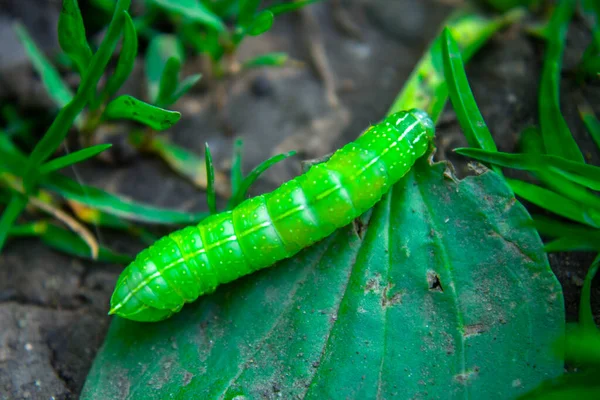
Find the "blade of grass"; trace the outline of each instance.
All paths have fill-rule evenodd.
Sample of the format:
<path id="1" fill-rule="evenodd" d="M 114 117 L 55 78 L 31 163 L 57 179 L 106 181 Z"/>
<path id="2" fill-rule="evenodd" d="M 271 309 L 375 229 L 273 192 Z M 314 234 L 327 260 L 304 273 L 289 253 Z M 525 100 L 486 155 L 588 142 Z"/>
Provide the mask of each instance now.
<path id="1" fill-rule="evenodd" d="M 514 169 L 530 171 L 552 171 L 571 181 L 594 190 L 600 190 L 600 167 L 593 166 L 568 160 L 563 158 L 551 155 L 530 154 L 516 153 L 490 152 L 482 149 L 464 148 L 456 148 L 455 152 L 475 159 Z"/>
<path id="2" fill-rule="evenodd" d="M 592 193 L 585 187 L 573 182 L 548 168 L 541 168 L 533 173 L 545 186 L 562 195 L 580 203 L 597 209 L 600 205 L 598 196 Z M 521 133 L 520 142 L 520 148 L 523 153 L 540 154 L 544 154 L 543 143 L 539 129 L 531 127 L 526 129 Z"/>
<path id="3" fill-rule="evenodd" d="M 600 251 L 600 246 L 598 242 L 597 238 L 584 238 L 563 237 L 556 239 L 549 242 L 544 245 L 544 249 L 547 253 L 558 252 L 573 252 L 578 251 L 585 252 L 596 251 Z"/>
<path id="4" fill-rule="evenodd" d="M 590 135 L 594 141 L 597 147 L 600 149 L 600 120 L 595 116 L 591 107 L 587 104 L 583 104 L 579 106 L 579 112 L 582 119 Z"/>
<path id="5" fill-rule="evenodd" d="M 96 208 L 109 214 L 118 216 L 127 220 L 158 224 L 186 224 L 198 222 L 209 215 L 203 212 L 195 213 L 190 213 L 160 208 L 134 201 L 125 197 L 109 193 L 97 188 L 81 184 L 67 177 L 56 173 L 47 175 L 41 180 L 41 185 L 69 200 L 74 200 L 91 207 Z"/>
<path id="6" fill-rule="evenodd" d="M 586 275 L 582 289 L 580 301 L 579 314 L 579 324 L 583 330 L 598 333 L 598 329 L 595 323 L 591 307 L 591 285 L 600 265 L 600 253 L 595 258 Z M 600 362 L 600 357 L 597 358 Z"/>
<path id="7" fill-rule="evenodd" d="M 40 165 L 59 147 L 76 117 L 83 109 L 90 98 L 95 94 L 96 86 L 111 56 L 121 32 L 124 19 L 124 12 L 129 8 L 130 0 L 117 0 L 115 11 L 104 38 L 97 51 L 93 56 L 89 66 L 73 99 L 62 108 L 44 136 L 35 147 L 29 157 L 24 176 L 24 184 L 27 191 L 31 191 L 39 177 L 38 170 Z"/>
<path id="8" fill-rule="evenodd" d="M 560 0 L 551 17 L 548 27 L 546 39 L 547 45 L 542 73 L 539 96 L 539 114 L 541 131 L 545 149 L 548 154 L 559 156 L 569 160 L 581 163 L 585 162 L 582 154 L 576 143 L 560 110 L 560 77 L 565 43 L 568 26 L 574 12 L 576 4 L 575 0 Z"/>
<path id="9" fill-rule="evenodd" d="M 123 35 L 122 45 L 118 61 L 114 73 L 109 77 L 107 82 L 100 97 L 100 103 L 104 103 L 114 96 L 124 83 L 133 70 L 138 51 L 138 40 L 135 25 L 129 13 L 125 12 L 124 16 Z"/>
<path id="10" fill-rule="evenodd" d="M 243 62 L 242 67 L 246 69 L 267 66 L 282 66 L 286 63 L 289 58 L 287 53 L 279 52 L 273 52 L 271 53 L 264 54 Z"/>
<path id="11" fill-rule="evenodd" d="M 93 157 L 111 147 L 113 144 L 101 144 L 82 149 L 47 162 L 40 167 L 40 174 L 46 174 L 69 166 Z"/>
<path id="12" fill-rule="evenodd" d="M 556 214 L 564 217 L 596 228 L 600 227 L 600 213 L 596 210 L 585 207 L 578 203 L 544 188 L 521 181 L 506 178 L 506 181 L 513 190 L 515 194 L 536 205 Z"/>
<path id="13" fill-rule="evenodd" d="M 207 176 L 207 191 L 206 195 L 208 207 L 211 214 L 217 214 L 216 201 L 216 196 L 214 186 L 215 178 L 214 171 L 210 149 L 208 143 L 205 143 L 205 157 Z"/>
<path id="14" fill-rule="evenodd" d="M 175 58 L 179 60 L 180 64 L 183 64 L 184 58 L 184 51 L 181 43 L 175 35 L 167 34 L 161 34 L 156 36 L 150 41 L 145 58 L 145 69 L 147 84 L 148 98 L 151 103 L 156 104 L 158 99 L 161 83 L 168 60 Z"/>
<path id="15" fill-rule="evenodd" d="M 239 4 L 239 8 L 237 24 L 241 26 L 246 26 L 252 21 L 255 14 L 260 4 L 261 0 L 240 0 Z"/>
<path id="16" fill-rule="evenodd" d="M 169 100 L 168 99 L 168 104 L 172 104 L 176 103 L 178 99 L 182 97 L 185 94 L 201 79 L 202 75 L 200 74 L 195 74 L 190 76 L 189 76 L 182 80 L 179 84 Z"/>
<path id="17" fill-rule="evenodd" d="M 287 3 L 277 4 L 266 8 L 276 16 L 281 14 L 290 12 L 295 11 L 301 8 L 316 2 L 320 1 L 322 0 L 298 0 Z"/>
<path id="18" fill-rule="evenodd" d="M 48 94 L 58 107 L 63 107 L 73 99 L 73 94 L 69 88 L 62 80 L 59 74 L 52 64 L 45 57 L 28 33 L 25 27 L 19 23 L 15 23 L 14 28 L 22 44 L 36 71 L 40 76 Z"/>
<path id="19" fill-rule="evenodd" d="M 37 221 L 35 222 L 13 226 L 9 232 L 9 236 L 14 238 L 23 237 L 38 237 L 49 247 L 67 254 L 87 259 L 90 259 L 89 250 L 86 243 L 71 232 L 56 226 L 47 221 Z M 114 251 L 104 246 L 100 246 L 96 261 L 108 262 L 110 263 L 125 264 L 131 262 L 132 257 Z"/>
<path id="20" fill-rule="evenodd" d="M 92 57 L 92 51 L 87 40 L 83 21 L 77 0 L 63 0 L 58 23 L 58 38 L 60 46 L 65 53 L 69 56 L 76 66 L 80 74 L 83 75 L 89 64 Z"/>
<path id="21" fill-rule="evenodd" d="M 295 150 L 287 153 L 277 155 L 266 160 L 261 163 L 251 171 L 249 175 L 243 179 L 238 188 L 238 189 L 229 200 L 227 209 L 229 210 L 235 207 L 244 200 L 251 185 L 269 168 L 273 165 L 283 160 L 296 154 Z"/>
<path id="22" fill-rule="evenodd" d="M 442 51 L 443 49 L 444 72 L 446 83 L 448 87 L 449 95 L 461 127 L 470 146 L 487 150 L 492 152 L 496 152 L 497 148 L 490 132 L 481 114 L 469 85 L 458 45 L 454 39 L 449 29 L 445 28 L 443 32 Z M 502 169 L 494 165 L 493 168 L 495 172 L 502 176 Z"/>
<path id="23" fill-rule="evenodd" d="M 167 60 L 162 73 L 159 85 L 159 89 L 156 101 L 156 105 L 162 107 L 170 105 L 170 101 L 177 88 L 181 66 L 180 60 L 176 57 L 172 57 Z"/>
<path id="24" fill-rule="evenodd" d="M 146 125 L 153 129 L 158 131 L 167 129 L 174 125 L 181 117 L 180 112 L 166 110 L 149 104 L 135 98 L 129 95 L 122 95 L 110 102 L 107 106 L 103 114 L 103 118 L 108 119 L 127 119 L 136 121 Z"/>
<path id="25" fill-rule="evenodd" d="M 388 112 L 388 114 L 412 108 L 420 108 L 427 112 L 433 120 L 437 121 L 443 109 L 448 97 L 448 90 L 445 84 L 442 54 L 442 37 L 440 33 L 435 39 L 412 73 Z M 470 13 L 467 9 L 456 12 L 448 18 L 444 24 L 450 29 L 461 50 L 461 55 L 465 64 L 481 46 L 486 43 L 493 34 L 502 28 L 522 18 L 525 14 L 520 10 L 515 10 L 493 19 L 486 18 L 479 14 Z"/>
<path id="26" fill-rule="evenodd" d="M 149 1 L 168 11 L 182 15 L 190 20 L 214 29 L 219 32 L 225 31 L 226 27 L 219 17 L 213 13 L 202 3 L 196 0 L 151 0 Z"/>
<path id="27" fill-rule="evenodd" d="M 237 193 L 240 187 L 241 183 L 243 179 L 242 162 L 243 140 L 239 137 L 235 142 L 233 148 L 232 164 L 231 173 L 231 185 L 232 193 Z"/>
<path id="28" fill-rule="evenodd" d="M 22 212 L 27 204 L 27 198 L 19 193 L 13 192 L 11 196 L 10 200 L 2 215 L 0 219 L 0 251 L 2 250 L 10 230 L 10 229 L 18 217 Z"/>
<path id="29" fill-rule="evenodd" d="M 558 238 L 545 244 L 545 249 L 547 252 L 568 251 L 596 251 L 600 250 L 600 230 L 589 228 L 583 225 L 575 224 L 571 224 L 540 216 L 534 216 L 533 225 L 541 235 L 549 237 Z"/>
<path id="30" fill-rule="evenodd" d="M 167 140 L 164 136 L 155 136 L 151 141 L 148 147 L 150 151 L 158 155 L 177 173 L 190 180 L 193 184 L 202 189 L 207 189 L 207 175 L 205 161 L 204 157 L 199 156 L 192 152 Z M 232 194 L 228 186 L 227 177 L 219 171 L 215 171 L 215 192 L 221 196 L 228 197 Z"/>

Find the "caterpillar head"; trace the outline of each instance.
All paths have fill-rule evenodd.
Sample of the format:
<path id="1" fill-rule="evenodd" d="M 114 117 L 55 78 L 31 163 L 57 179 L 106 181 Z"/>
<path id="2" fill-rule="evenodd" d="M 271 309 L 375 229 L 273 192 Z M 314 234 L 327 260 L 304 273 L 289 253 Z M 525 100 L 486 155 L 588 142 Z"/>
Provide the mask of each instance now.
<path id="1" fill-rule="evenodd" d="M 428 114 L 424 111 L 420 109 L 415 108 L 407 111 L 418 120 L 425 129 L 425 131 L 428 140 L 433 140 L 435 133 L 435 125 L 433 121 Z"/>

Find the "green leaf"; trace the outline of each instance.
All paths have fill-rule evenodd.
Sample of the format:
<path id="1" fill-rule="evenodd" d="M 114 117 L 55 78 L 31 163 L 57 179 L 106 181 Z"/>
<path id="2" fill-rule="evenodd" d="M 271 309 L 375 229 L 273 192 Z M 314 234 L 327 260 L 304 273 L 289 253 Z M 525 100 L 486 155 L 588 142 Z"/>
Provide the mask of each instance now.
<path id="1" fill-rule="evenodd" d="M 279 395 L 283 398 L 391 398 L 446 397 L 512 398 L 538 384 L 543 379 L 561 374 L 564 365 L 546 350 L 564 331 L 563 301 L 560 286 L 549 267 L 536 232 L 532 228 L 512 229 L 530 219 L 499 177 L 490 173 L 456 182 L 444 178 L 444 164 L 431 167 L 424 161 L 374 209 L 366 232 L 359 234 L 351 225 L 289 260 L 218 289 L 214 294 L 201 298 L 170 319 L 160 323 L 146 324 L 115 318 L 89 374 L 81 398 L 125 399 L 129 392 L 150 400 L 170 396 L 176 398 L 259 398 Z M 115 371 L 119 371 L 122 386 L 113 385 Z M 148 381 L 161 383 L 149 386 Z"/>
<path id="2" fill-rule="evenodd" d="M 86 73 L 83 77 L 77 92 L 71 101 L 62 108 L 44 136 L 37 144 L 30 155 L 24 174 L 24 185 L 28 193 L 32 190 L 39 178 L 39 166 L 58 149 L 75 119 L 95 93 L 97 84 L 105 69 L 110 59 L 122 30 L 126 11 L 130 4 L 130 0 L 117 0 L 113 17 L 102 42 L 92 59 Z"/>
<path id="3" fill-rule="evenodd" d="M 113 97 L 125 82 L 133 70 L 138 50 L 138 39 L 135 25 L 129 14 L 125 13 L 124 15 L 123 38 L 121 50 L 117 64 L 114 73 L 109 77 L 101 97 L 103 102 L 104 102 Z"/>
<path id="4" fill-rule="evenodd" d="M 153 152 L 157 154 L 176 172 L 189 180 L 197 186 L 204 189 L 207 189 L 207 178 L 206 163 L 204 158 L 185 148 L 172 143 L 165 138 L 160 136 L 155 136 L 152 140 L 149 146 Z M 227 197 L 231 195 L 225 175 L 215 170 L 215 190 L 220 196 Z"/>
<path id="5" fill-rule="evenodd" d="M 584 123 L 590 135 L 594 141 L 597 147 L 600 149 L 600 120 L 594 115 L 593 111 L 589 105 L 585 104 L 579 106 L 579 112 Z"/>
<path id="6" fill-rule="evenodd" d="M 167 106 L 171 104 L 170 100 L 177 89 L 181 64 L 178 58 L 174 57 L 170 57 L 167 61 L 163 70 L 159 85 L 158 95 L 155 104 L 158 106 Z"/>
<path id="7" fill-rule="evenodd" d="M 600 332 L 598 329 L 594 320 L 594 316 L 591 307 L 591 285 L 600 265 L 600 254 L 598 254 L 587 272 L 581 294 L 579 312 L 579 324 L 581 328 L 586 331 L 595 333 L 596 342 L 594 348 L 597 352 L 595 356 L 595 364 L 600 365 Z"/>
<path id="8" fill-rule="evenodd" d="M 187 93 L 201 78 L 203 76 L 200 74 L 195 74 L 187 77 L 181 81 L 174 92 L 171 97 L 168 101 L 168 104 L 173 104 L 177 102 L 177 100 Z"/>
<path id="9" fill-rule="evenodd" d="M 277 4 L 266 9 L 270 11 L 276 16 L 277 15 L 294 11 L 316 2 L 320 1 L 322 0 L 295 0 L 285 3 Z"/>
<path id="10" fill-rule="evenodd" d="M 546 244 L 544 249 L 548 252 L 567 251 L 600 251 L 600 230 L 589 228 L 583 225 L 573 224 L 566 223 L 540 216 L 535 216 L 533 225 L 541 235 L 550 237 L 559 238 Z"/>
<path id="11" fill-rule="evenodd" d="M 591 192 L 585 187 L 571 181 L 560 174 L 548 168 L 539 168 L 534 174 L 545 186 L 562 195 L 585 205 L 596 208 L 600 206 L 597 195 Z M 532 127 L 528 127 L 521 134 L 519 145 L 523 153 L 544 154 L 543 141 L 539 129 Z"/>
<path id="12" fill-rule="evenodd" d="M 32 62 L 34 68 L 41 78 L 47 92 L 58 107 L 63 107 L 71 101 L 73 97 L 72 92 L 62 80 L 59 74 L 49 61 L 44 56 L 28 33 L 25 27 L 19 23 L 15 23 L 14 28 L 28 56 Z"/>
<path id="13" fill-rule="evenodd" d="M 265 10 L 258 13 L 248 27 L 247 33 L 252 36 L 257 36 L 262 34 L 271 29 L 274 22 L 274 15 L 270 10 Z"/>
<path id="14" fill-rule="evenodd" d="M 507 178 L 507 182 L 513 190 L 515 194 L 536 205 L 556 214 L 564 217 L 596 228 L 600 227 L 600 212 L 595 209 L 589 208 L 558 194 L 551 191 L 532 184 L 517 180 Z"/>
<path id="15" fill-rule="evenodd" d="M 40 174 L 46 174 L 69 166 L 93 157 L 111 147 L 113 144 L 101 144 L 79 150 L 52 160 L 42 165 L 40 169 Z"/>
<path id="16" fill-rule="evenodd" d="M 165 71 L 167 62 L 173 58 L 175 58 L 182 64 L 185 58 L 182 43 L 173 35 L 162 34 L 154 37 L 150 43 L 146 53 L 145 64 L 145 68 L 147 80 L 148 96 L 151 103 L 156 104 Z"/>
<path id="17" fill-rule="evenodd" d="M 239 8 L 237 24 L 240 26 L 248 26 L 251 22 L 260 4 L 261 0 L 240 0 L 239 4 Z"/>
<path id="18" fill-rule="evenodd" d="M 203 212 L 195 213 L 184 212 L 160 208 L 137 202 L 125 197 L 109 193 L 97 188 L 81 184 L 65 176 L 58 174 L 50 174 L 45 176 L 44 180 L 41 182 L 42 186 L 56 193 L 69 200 L 73 200 L 83 204 L 100 210 L 112 215 L 115 215 L 127 220 L 134 221 L 157 224 L 175 224 L 196 223 L 205 218 L 208 214 Z"/>
<path id="19" fill-rule="evenodd" d="M 207 176 L 207 202 L 209 210 L 212 214 L 217 214 L 216 201 L 216 196 L 214 187 L 214 183 L 215 179 L 212 158 L 208 144 L 207 142 L 205 145 L 205 156 Z"/>
<path id="20" fill-rule="evenodd" d="M 406 82 L 404 87 L 390 108 L 389 113 L 401 111 L 410 108 L 418 108 L 426 111 L 436 121 L 445 106 L 448 95 L 448 89 L 445 84 L 443 64 L 442 45 L 443 38 L 441 34 L 435 39 Z M 467 62 L 482 45 L 499 30 L 523 17 L 524 13 L 517 11 L 508 13 L 502 16 L 491 19 L 478 14 L 468 13 L 464 11 L 458 11 L 451 15 L 444 23 L 451 31 L 460 48 L 463 62 Z"/>
<path id="21" fill-rule="evenodd" d="M 197 0 L 149 0 L 150 4 L 151 2 L 167 11 L 174 13 L 183 15 L 187 19 L 212 28 L 220 32 L 224 32 L 226 28 L 220 18 L 212 12 L 201 2 Z"/>
<path id="22" fill-rule="evenodd" d="M 480 149 L 464 148 L 457 148 L 454 152 L 479 160 L 510 168 L 529 171 L 552 171 L 569 180 L 594 190 L 600 190 L 600 167 L 593 166 L 551 155 L 493 152 Z"/>
<path id="23" fill-rule="evenodd" d="M 169 128 L 179 121 L 181 115 L 179 112 L 166 110 L 149 104 L 128 95 L 122 95 L 110 102 L 107 106 L 103 114 L 103 118 L 110 119 L 127 119 L 136 121 L 146 125 L 155 130 L 164 130 Z"/>
<path id="24" fill-rule="evenodd" d="M 59 43 L 62 49 L 70 58 L 74 62 L 81 76 L 84 74 L 92 58 L 92 52 L 87 40 L 83 21 L 77 0 L 63 0 L 62 7 L 58 23 L 58 37 Z"/>
<path id="25" fill-rule="evenodd" d="M 567 399 L 588 400 L 594 400 L 600 398 L 600 385 L 598 385 L 597 371 L 589 371 L 589 372 L 570 374 L 565 374 L 555 379 L 546 381 L 537 388 L 529 393 L 518 398 L 518 400 L 563 400 Z"/>
<path id="26" fill-rule="evenodd" d="M 268 168 L 277 163 L 296 154 L 295 150 L 290 152 L 274 156 L 264 161 L 252 170 L 249 175 L 242 180 L 237 189 L 233 194 L 228 203 L 228 209 L 232 209 L 235 207 L 245 199 L 248 191 L 251 186 Z"/>
<path id="27" fill-rule="evenodd" d="M 547 45 L 541 80 L 539 96 L 539 114 L 541 130 L 545 149 L 548 154 L 562 157 L 569 160 L 584 163 L 584 158 L 578 147 L 560 110 L 560 75 L 568 25 L 573 15 L 576 4 L 575 0 L 560 0 L 550 20 L 547 32 Z"/>
<path id="28" fill-rule="evenodd" d="M 38 221 L 38 222 L 14 226 L 10 231 L 10 237 L 25 237 L 30 236 L 39 237 L 47 246 L 64 253 L 74 256 L 86 259 L 91 259 L 88 245 L 77 235 L 72 232 L 54 225 L 46 221 Z M 114 251 L 104 246 L 100 246 L 96 261 L 122 264 L 126 264 L 132 261 L 132 257 Z"/>
<path id="29" fill-rule="evenodd" d="M 287 53 L 279 52 L 274 52 L 261 55 L 246 61 L 242 65 L 242 67 L 247 69 L 251 68 L 267 66 L 283 66 L 287 61 L 289 57 L 288 57 Z"/>
<path id="30" fill-rule="evenodd" d="M 235 142 L 233 148 L 232 162 L 231 173 L 231 183 L 232 193 L 237 193 L 243 180 L 242 162 L 243 142 L 242 138 L 238 138 Z"/>
<path id="31" fill-rule="evenodd" d="M 12 192 L 9 202 L 7 206 L 4 210 L 0 219 L 0 251 L 1 251 L 9 234 L 10 229 L 18 217 L 23 211 L 28 203 L 27 198 L 21 194 L 16 192 Z"/>
<path id="32" fill-rule="evenodd" d="M 484 2 L 493 7 L 499 11 L 507 11 L 513 8 L 518 7 L 524 7 L 529 6 L 539 0 L 485 0 Z"/>
<path id="33" fill-rule="evenodd" d="M 491 134 L 480 112 L 470 88 L 462 60 L 460 50 L 449 29 L 445 28 L 443 32 L 444 39 L 442 43 L 445 79 L 448 88 L 451 101 L 459 121 L 461 127 L 470 146 L 487 150 L 495 153 L 497 149 Z M 496 173 L 502 175 L 501 169 L 496 166 L 492 167 Z"/>

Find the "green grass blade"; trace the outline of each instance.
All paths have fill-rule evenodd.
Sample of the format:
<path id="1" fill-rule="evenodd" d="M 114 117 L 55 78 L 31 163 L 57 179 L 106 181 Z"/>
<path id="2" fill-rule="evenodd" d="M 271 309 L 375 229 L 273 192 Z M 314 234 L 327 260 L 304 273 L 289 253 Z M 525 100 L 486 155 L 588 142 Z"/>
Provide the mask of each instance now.
<path id="1" fill-rule="evenodd" d="M 40 168 L 40 174 L 46 174 L 69 166 L 93 157 L 111 147 L 113 144 L 101 144 L 79 150 L 61 157 L 59 157 L 43 164 Z"/>
<path id="2" fill-rule="evenodd" d="M 598 332 L 591 307 L 591 285 L 600 265 L 600 254 L 598 254 L 592 263 L 586 275 L 582 289 L 580 301 L 579 314 L 579 324 L 582 329 L 595 332 Z M 600 356 L 598 360 L 600 363 Z"/>
<path id="3" fill-rule="evenodd" d="M 211 11 L 201 2 L 197 0 L 150 0 L 149 3 L 153 3 L 167 11 L 174 13 L 179 14 L 192 21 L 212 28 L 220 32 L 227 30 L 221 19 Z"/>
<path id="4" fill-rule="evenodd" d="M 19 193 L 13 192 L 11 196 L 10 200 L 2 215 L 0 219 L 0 253 L 2 249 L 8 236 L 10 230 L 16 220 L 21 213 L 25 208 L 27 204 L 27 198 Z"/>
<path id="5" fill-rule="evenodd" d="M 103 114 L 103 118 L 108 119 L 125 119 L 137 121 L 150 127 L 155 130 L 164 130 L 169 128 L 179 121 L 181 115 L 179 112 L 166 110 L 149 104 L 128 95 L 122 95 L 110 102 L 107 106 Z"/>
<path id="6" fill-rule="evenodd" d="M 257 36 L 262 34 L 270 30 L 273 25 L 274 21 L 274 14 L 268 10 L 264 10 L 257 14 L 251 23 L 248 27 L 247 32 L 250 36 Z"/>
<path id="7" fill-rule="evenodd" d="M 30 155 L 24 176 L 24 184 L 27 191 L 31 191 L 39 176 L 38 171 L 40 165 L 59 147 L 76 117 L 83 109 L 88 101 L 95 93 L 97 83 L 102 75 L 115 47 L 122 30 L 124 15 L 130 4 L 130 0 L 118 0 L 116 5 L 114 14 L 103 41 L 92 58 L 90 65 L 83 77 L 77 92 L 72 101 L 62 108 L 43 138 L 37 144 Z"/>
<path id="8" fill-rule="evenodd" d="M 239 9 L 237 23 L 240 26 L 248 26 L 252 20 L 260 4 L 261 0 L 240 0 L 239 5 Z"/>
<path id="9" fill-rule="evenodd" d="M 529 171 L 549 171 L 554 172 L 571 181 L 594 190 L 600 190 L 600 167 L 594 166 L 572 161 L 559 157 L 551 155 L 495 152 L 490 152 L 482 149 L 464 148 L 456 148 L 455 152 L 475 159 L 510 168 Z"/>
<path id="10" fill-rule="evenodd" d="M 109 78 L 103 90 L 103 93 L 101 97 L 103 103 L 105 102 L 116 94 L 117 92 L 125 82 L 133 70 L 138 51 L 138 39 L 135 25 L 130 15 L 126 12 L 124 16 L 123 35 L 122 46 L 118 61 L 114 72 Z"/>
<path id="11" fill-rule="evenodd" d="M 188 179 L 198 187 L 205 189 L 207 188 L 207 180 L 206 163 L 204 158 L 187 149 L 170 142 L 166 138 L 159 136 L 155 136 L 152 140 L 150 144 L 151 151 L 158 155 L 177 173 Z M 231 195 L 226 176 L 218 171 L 215 171 L 215 190 L 220 196 L 227 197 Z"/>
<path id="12" fill-rule="evenodd" d="M 509 185 L 517 195 L 534 204 L 556 214 L 564 217 L 596 228 L 600 227 L 600 214 L 597 210 L 585 207 L 578 203 L 565 197 L 551 191 L 532 184 L 517 180 L 509 179 L 505 179 Z"/>
<path id="13" fill-rule="evenodd" d="M 443 32 L 443 39 L 442 43 L 444 67 L 444 74 L 449 93 L 450 98 L 461 127 L 470 146 L 487 150 L 492 152 L 496 152 L 497 148 L 490 132 L 481 114 L 469 85 L 459 48 L 449 29 L 445 28 Z M 502 175 L 501 167 L 493 166 L 495 172 Z"/>
<path id="14" fill-rule="evenodd" d="M 131 221 L 159 224 L 186 224 L 198 222 L 209 215 L 203 212 L 196 213 L 192 213 L 170 210 L 152 206 L 131 200 L 125 197 L 109 193 L 94 187 L 83 185 L 65 176 L 56 173 L 44 176 L 44 178 L 41 182 L 42 186 L 56 193 L 69 200 L 73 200 L 93 208 L 96 208 L 109 214 L 118 216 Z"/>
<path id="15" fill-rule="evenodd" d="M 267 8 L 271 12 L 276 16 L 284 13 L 288 13 L 294 11 L 311 4 L 322 0 L 298 0 L 292 2 L 277 4 Z"/>
<path id="16" fill-rule="evenodd" d="M 573 182 L 548 168 L 541 168 L 533 173 L 543 184 L 558 193 L 580 203 L 597 209 L 600 205 L 598 196 L 591 192 L 585 187 Z M 523 153 L 540 154 L 544 154 L 543 140 L 538 128 L 530 127 L 524 130 L 521 134 L 519 146 Z"/>
<path id="17" fill-rule="evenodd" d="M 289 57 L 287 53 L 279 52 L 273 52 L 258 56 L 244 62 L 243 61 L 242 67 L 246 69 L 259 67 L 270 66 L 275 66 L 279 67 L 284 65 L 288 61 Z"/>
<path id="18" fill-rule="evenodd" d="M 231 175 L 231 183 L 232 193 L 237 193 L 240 187 L 241 183 L 243 179 L 242 162 L 243 140 L 240 138 L 235 141 L 233 148 L 232 162 Z"/>
<path id="19" fill-rule="evenodd" d="M 534 216 L 533 225 L 541 235 L 558 239 L 548 242 L 545 246 L 546 252 L 571 251 L 596 251 L 600 250 L 600 230 L 591 228 L 578 224 L 571 224 L 540 216 Z"/>
<path id="20" fill-rule="evenodd" d="M 412 73 L 391 107 L 387 114 L 413 108 L 419 108 L 424 110 L 431 116 L 433 120 L 437 121 L 444 107 L 448 97 L 448 91 L 444 77 L 442 50 L 443 35 L 439 34 L 435 39 Z M 478 14 L 469 13 L 464 9 L 450 16 L 444 23 L 451 31 L 461 50 L 462 60 L 466 63 L 481 46 L 486 43 L 493 34 L 503 27 L 510 24 L 523 17 L 524 13 L 520 11 L 514 11 L 493 19 L 486 18 Z"/>
<path id="21" fill-rule="evenodd" d="M 30 236 L 37 236 L 48 246 L 58 251 L 74 256 L 85 259 L 91 259 L 90 250 L 88 244 L 77 235 L 72 232 L 54 225 L 45 221 L 36 222 L 33 227 L 24 227 L 32 232 Z M 122 264 L 126 264 L 132 261 L 133 257 L 116 252 L 104 246 L 99 246 L 98 255 L 94 260 L 104 262 Z M 26 233 L 22 229 L 20 233 Z M 11 229 L 11 236 L 14 234 Z"/>
<path id="22" fill-rule="evenodd" d="M 86 37 L 85 28 L 77 0 L 63 0 L 62 7 L 58 23 L 58 38 L 60 46 L 65 53 L 69 56 L 76 66 L 80 74 L 83 75 L 91 61 L 93 54 Z"/>
<path id="23" fill-rule="evenodd" d="M 15 23 L 14 28 L 28 56 L 32 62 L 34 68 L 41 78 L 43 84 L 51 98 L 58 107 L 63 107 L 72 100 L 73 94 L 69 88 L 62 80 L 59 74 L 52 64 L 47 60 L 28 33 L 25 27 L 19 23 Z"/>
<path id="24" fill-rule="evenodd" d="M 182 80 L 177 87 L 169 101 L 168 104 L 173 104 L 177 102 L 177 100 L 187 93 L 203 76 L 200 74 L 196 74 L 189 76 Z"/>
<path id="25" fill-rule="evenodd" d="M 177 89 L 181 64 L 180 60 L 176 57 L 170 57 L 167 61 L 164 67 L 159 84 L 159 89 L 155 105 L 163 107 L 169 106 L 174 93 Z"/>
<path id="26" fill-rule="evenodd" d="M 593 111 L 589 105 L 585 104 L 579 106 L 579 111 L 580 115 L 590 135 L 594 141 L 597 147 L 600 149 L 600 120 L 594 115 Z"/>
<path id="27" fill-rule="evenodd" d="M 161 82 L 167 62 L 172 58 L 177 58 L 182 65 L 185 59 L 183 46 L 179 40 L 175 35 L 165 34 L 155 36 L 150 42 L 145 57 L 145 69 L 147 84 L 148 96 L 150 103 L 156 104 L 159 94 Z"/>
<path id="28" fill-rule="evenodd" d="M 207 142 L 205 145 L 205 159 L 207 175 L 207 192 L 206 194 L 208 207 L 211 214 L 217 214 L 216 201 L 216 195 L 214 186 L 215 182 L 215 177 L 213 164 L 210 149 Z"/>
<path id="29" fill-rule="evenodd" d="M 274 156 L 264 161 L 252 170 L 248 176 L 243 179 L 238 188 L 234 193 L 228 203 L 228 209 L 232 209 L 244 200 L 251 185 L 269 168 L 273 165 L 283 160 L 296 154 L 295 150 L 290 152 Z"/>
<path id="30" fill-rule="evenodd" d="M 576 4 L 575 0 L 560 0 L 549 22 L 546 41 L 547 45 L 541 80 L 539 96 L 539 114 L 541 130 L 545 149 L 548 154 L 559 156 L 572 161 L 584 162 L 583 156 L 575 141 L 563 116 L 560 109 L 560 75 L 568 25 L 573 15 Z"/>
<path id="31" fill-rule="evenodd" d="M 585 238 L 562 237 L 551 241 L 545 244 L 544 249 L 547 253 L 558 252 L 581 252 L 600 251 L 600 246 L 598 242 L 598 238 Z"/>

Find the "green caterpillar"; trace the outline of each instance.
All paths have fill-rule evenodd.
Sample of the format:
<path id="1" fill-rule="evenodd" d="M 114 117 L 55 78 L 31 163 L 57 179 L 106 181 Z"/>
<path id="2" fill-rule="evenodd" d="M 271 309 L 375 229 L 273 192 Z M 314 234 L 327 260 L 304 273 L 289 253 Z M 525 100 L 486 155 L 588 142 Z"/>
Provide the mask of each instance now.
<path id="1" fill-rule="evenodd" d="M 181 309 L 186 302 L 193 302 L 201 295 L 213 292 L 219 284 L 223 284 L 292 256 L 304 248 L 328 236 L 335 230 L 346 225 L 377 203 L 390 187 L 409 171 L 416 159 L 425 154 L 434 135 L 434 123 L 424 111 L 415 109 L 392 114 L 378 124 L 371 126 L 361 137 L 334 153 L 327 162 L 313 166 L 304 174 L 284 184 L 272 192 L 246 200 L 232 210 L 211 216 L 195 226 L 190 226 L 172 233 L 141 252 L 119 277 L 112 297 L 110 314 L 116 314 L 135 321 L 157 321 L 165 319 Z"/>

